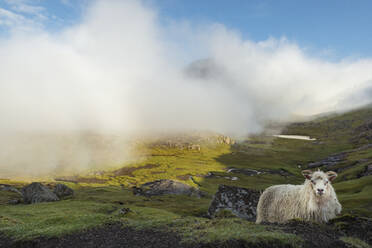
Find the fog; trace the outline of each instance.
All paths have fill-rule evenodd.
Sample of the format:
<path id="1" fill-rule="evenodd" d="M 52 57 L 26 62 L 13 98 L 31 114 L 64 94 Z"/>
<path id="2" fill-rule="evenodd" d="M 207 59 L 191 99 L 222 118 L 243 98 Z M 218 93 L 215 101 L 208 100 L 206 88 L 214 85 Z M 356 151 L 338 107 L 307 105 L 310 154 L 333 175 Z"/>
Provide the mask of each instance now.
<path id="1" fill-rule="evenodd" d="M 270 38 L 259 42 L 243 39 L 238 30 L 232 30 L 219 23 L 201 24 L 185 21 L 166 20 L 158 14 L 156 8 L 140 1 L 101 1 L 88 1 L 84 9 L 81 21 L 69 27 L 51 32 L 38 23 L 30 22 L 15 23 L 11 26 L 9 35 L 0 37 L 0 177 L 58 173 L 65 170 L 79 172 L 86 169 L 126 162 L 128 155 L 124 144 L 133 134 L 197 130 L 208 130 L 231 135 L 243 135 L 260 132 L 267 121 L 284 121 L 295 115 L 311 115 L 329 111 L 341 111 L 357 107 L 369 102 L 372 83 L 372 59 L 345 59 L 335 62 L 307 54 L 306 49 L 283 37 Z M 86 133 L 97 135 L 108 141 L 102 146 L 92 145 Z"/>

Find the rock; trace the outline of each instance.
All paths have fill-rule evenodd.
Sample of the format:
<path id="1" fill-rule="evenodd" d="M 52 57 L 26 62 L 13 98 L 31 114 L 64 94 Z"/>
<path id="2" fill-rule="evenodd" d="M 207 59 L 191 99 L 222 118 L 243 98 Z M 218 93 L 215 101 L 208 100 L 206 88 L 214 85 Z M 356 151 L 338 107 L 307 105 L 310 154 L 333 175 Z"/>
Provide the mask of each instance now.
<path id="1" fill-rule="evenodd" d="M 12 205 L 16 205 L 21 203 L 21 200 L 19 199 L 12 199 L 8 201 L 8 204 Z"/>
<path id="2" fill-rule="evenodd" d="M 201 151 L 201 146 L 198 144 L 191 144 L 188 146 L 188 150 L 194 150 Z"/>
<path id="3" fill-rule="evenodd" d="M 307 167 L 311 169 L 311 168 L 315 168 L 324 166 L 327 168 L 325 169 L 330 169 L 339 163 L 344 161 L 346 159 L 347 153 L 348 152 L 340 152 L 342 153 L 334 154 L 333 154 L 325 158 L 320 161 L 316 162 L 310 162 Z"/>
<path id="4" fill-rule="evenodd" d="M 4 191 L 8 191 L 12 192 L 17 193 L 22 196 L 24 195 L 16 188 L 10 185 L 4 184 L 0 184 L 0 190 Z"/>
<path id="5" fill-rule="evenodd" d="M 158 180 L 151 182 L 143 184 L 140 188 L 136 187 L 132 188 L 134 195 L 152 196 L 169 194 L 180 195 L 198 196 L 199 197 L 203 194 L 197 189 L 188 185 L 176 181 L 165 179 L 161 179 L 163 180 Z"/>
<path id="6" fill-rule="evenodd" d="M 119 215 L 125 215 L 130 212 L 131 212 L 131 209 L 127 208 L 121 208 L 118 212 Z"/>
<path id="7" fill-rule="evenodd" d="M 226 169 L 228 173 L 231 173 L 242 174 L 250 176 L 254 176 L 262 174 L 275 174 L 280 175 L 285 177 L 290 176 L 294 175 L 293 174 L 283 169 L 275 170 L 257 170 L 245 168 L 232 168 L 234 167 Z"/>
<path id="8" fill-rule="evenodd" d="M 312 162 L 308 164 L 308 168 L 314 168 L 319 167 L 323 165 L 323 162 Z"/>
<path id="9" fill-rule="evenodd" d="M 6 191 L 11 193 L 6 193 L 0 197 L 0 204 L 7 204 L 14 205 L 18 204 L 22 202 L 21 198 L 23 197 L 22 193 L 16 188 L 10 185 L 4 184 L 0 184 L 0 191 Z"/>
<path id="10" fill-rule="evenodd" d="M 256 210 L 258 202 L 260 196 L 260 192 L 256 190 L 236 187 L 232 186 L 220 185 L 218 191 L 215 195 L 211 204 L 208 210 L 208 216 L 213 218 L 219 210 L 225 209 L 229 210 L 235 215 L 241 218 L 246 219 L 250 221 L 256 221 Z"/>
<path id="11" fill-rule="evenodd" d="M 55 193 L 54 193 L 48 188 L 40 183 L 36 182 L 34 182 L 29 185 L 22 188 L 22 192 L 24 201 L 24 203 L 31 204 L 37 203 L 44 202 L 58 201 L 59 199 Z"/>
<path id="12" fill-rule="evenodd" d="M 250 176 L 258 175 L 262 173 L 262 172 L 256 170 L 250 169 L 244 169 L 232 168 L 228 168 L 227 171 L 229 173 L 235 173 L 242 174 Z"/>
<path id="13" fill-rule="evenodd" d="M 372 164 L 371 164 L 366 167 L 366 171 L 368 174 L 372 174 Z"/>
<path id="14" fill-rule="evenodd" d="M 354 151 L 359 151 L 366 150 L 372 148 L 372 144 L 368 144 L 364 145 L 353 150 Z"/>
<path id="15" fill-rule="evenodd" d="M 372 175 L 372 164 L 368 164 L 370 165 L 365 166 L 365 168 L 363 172 L 358 175 L 358 177 L 362 177 Z"/>
<path id="16" fill-rule="evenodd" d="M 235 140 L 234 140 L 231 138 L 227 136 L 226 136 L 221 135 L 217 137 L 217 143 L 220 144 L 224 144 L 233 145 L 235 144 Z"/>
<path id="17" fill-rule="evenodd" d="M 208 172 L 205 176 L 201 176 L 203 177 L 208 178 L 221 177 L 212 172 Z"/>
<path id="18" fill-rule="evenodd" d="M 132 189 L 133 194 L 136 195 L 143 195 L 143 190 L 140 188 L 136 186 L 133 186 Z"/>
<path id="19" fill-rule="evenodd" d="M 57 184 L 54 189 L 54 192 L 59 198 L 73 195 L 74 193 L 74 191 L 70 188 L 67 186 L 63 184 Z"/>

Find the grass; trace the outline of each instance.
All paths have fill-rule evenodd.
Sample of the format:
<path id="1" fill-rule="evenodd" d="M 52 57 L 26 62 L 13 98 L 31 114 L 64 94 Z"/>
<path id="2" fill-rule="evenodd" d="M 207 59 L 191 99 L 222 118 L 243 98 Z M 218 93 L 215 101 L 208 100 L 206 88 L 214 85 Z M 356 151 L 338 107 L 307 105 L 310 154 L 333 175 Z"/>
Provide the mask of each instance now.
<path id="1" fill-rule="evenodd" d="M 282 243 L 297 247 L 302 243 L 301 239 L 291 234 L 284 233 L 279 230 L 268 229 L 263 226 L 253 224 L 237 218 L 222 218 L 211 220 L 201 217 L 207 210 L 210 199 L 201 199 L 184 196 L 159 196 L 150 200 L 144 197 L 137 197 L 119 187 L 110 186 L 97 188 L 84 187 L 77 189 L 77 193 L 74 198 L 58 202 L 48 203 L 42 203 L 34 205 L 1 206 L 0 231 L 16 239 L 23 240 L 30 239 L 40 236 L 52 237 L 74 232 L 107 223 L 120 221 L 125 226 L 141 229 L 146 228 L 154 228 L 167 231 L 173 231 L 179 233 L 182 237 L 184 242 L 221 242 L 233 239 L 245 240 L 250 243 Z M 118 211 L 124 206 L 130 208 L 131 212 L 123 217 Z"/>
<path id="2" fill-rule="evenodd" d="M 29 239 L 40 236 L 59 236 L 66 233 L 71 233 L 75 231 L 80 230 L 99 225 L 106 222 L 110 221 L 106 213 L 113 208 L 113 204 L 105 204 L 86 201 L 67 200 L 56 203 L 42 203 L 35 205 L 4 206 L 1 208 L 0 231 L 16 239 Z"/>
<path id="3" fill-rule="evenodd" d="M 131 169 L 120 174 L 113 170 L 92 178 L 101 180 L 99 184 L 87 183 L 65 183 L 76 191 L 73 198 L 57 202 L 15 206 L 7 205 L 7 201 L 15 197 L 13 193 L 0 191 L 0 232 L 17 239 L 30 239 L 40 236 L 58 236 L 110 222 L 121 221 L 123 225 L 138 228 L 162 228 L 178 232 L 182 235 L 184 242 L 198 241 L 203 243 L 236 239 L 242 239 L 252 243 L 278 242 L 296 247 L 302 244 L 302 240 L 297 236 L 284 233 L 278 229 L 257 225 L 235 218 L 219 218 L 212 220 L 203 218 L 209 206 L 212 196 L 216 191 L 219 184 L 223 184 L 251 188 L 262 190 L 274 184 L 299 184 L 304 181 L 301 172 L 309 162 L 321 160 L 331 154 L 348 151 L 345 161 L 337 165 L 334 169 L 343 168 L 333 185 L 345 212 L 372 217 L 372 176 L 357 178 L 372 157 L 372 149 L 360 151 L 352 150 L 366 141 L 354 139 L 356 128 L 368 120 L 372 113 L 370 108 L 339 115 L 322 118 L 302 124 L 292 124 L 284 131 L 289 134 L 307 135 L 317 138 L 317 141 L 292 140 L 260 136 L 252 137 L 234 145 L 202 143 L 201 150 L 183 150 L 152 146 L 145 143 L 138 145 L 137 150 L 142 159 L 123 165 Z M 174 179 L 195 187 L 199 185 L 201 190 L 208 193 L 208 198 L 200 198 L 181 196 L 163 196 L 148 198 L 133 195 L 128 188 L 134 185 L 138 186 L 146 182 L 153 181 L 159 179 Z M 255 176 L 227 173 L 229 167 L 263 170 L 285 170 L 293 175 L 285 177 L 273 174 L 263 174 Z M 357 247 L 364 247 L 361 242 L 345 236 L 344 241 Z M 118 212 L 121 207 L 128 207 L 133 211 L 122 217 Z M 221 177 L 204 177 L 209 171 Z M 0 180 L 0 183 L 15 184 L 15 182 Z M 235 182 L 227 178 L 233 176 L 239 177 Z M 355 166 L 349 168 L 347 166 L 356 162 Z M 26 182 L 19 182 L 19 187 Z M 188 177 L 193 176 L 194 182 Z"/>
<path id="4" fill-rule="evenodd" d="M 346 243 L 347 245 L 348 243 L 348 247 L 357 248 L 370 248 L 370 246 L 366 243 L 360 240 L 360 239 L 349 237 L 341 237 L 340 239 Z"/>
<path id="5" fill-rule="evenodd" d="M 200 243 L 223 242 L 230 240 L 244 240 L 251 244 L 259 243 L 262 245 L 268 245 L 278 243 L 292 247 L 301 247 L 302 239 L 292 234 L 285 233 L 279 230 L 271 229 L 265 226 L 259 225 L 235 218 L 223 218 L 221 219 L 208 220 L 202 219 L 189 220 L 186 224 L 185 221 L 180 221 L 176 224 L 178 232 L 183 234 L 184 242 L 190 242 L 188 243 L 196 242 Z"/>

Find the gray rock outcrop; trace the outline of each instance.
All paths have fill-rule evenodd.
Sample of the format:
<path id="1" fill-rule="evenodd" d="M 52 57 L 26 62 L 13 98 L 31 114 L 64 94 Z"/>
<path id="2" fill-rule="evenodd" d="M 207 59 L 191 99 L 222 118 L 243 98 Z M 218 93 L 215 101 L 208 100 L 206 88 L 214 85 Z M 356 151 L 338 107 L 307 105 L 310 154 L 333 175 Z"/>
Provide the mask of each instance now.
<path id="1" fill-rule="evenodd" d="M 257 170 L 246 168 L 237 168 L 231 167 L 226 169 L 228 173 L 242 174 L 250 176 L 254 176 L 262 174 L 274 174 L 284 176 L 284 177 L 293 176 L 293 174 L 288 171 L 283 169 L 271 170 L 267 169 L 263 170 Z"/>
<path id="2" fill-rule="evenodd" d="M 151 196 L 164 195 L 168 194 L 175 195 L 182 195 L 195 196 L 199 197 L 201 196 L 201 192 L 197 189 L 193 187 L 183 183 L 171 180 L 165 179 L 160 179 L 162 180 L 158 180 L 141 185 L 141 187 L 134 187 L 132 188 L 134 195 Z"/>
<path id="3" fill-rule="evenodd" d="M 237 187 L 232 186 L 220 185 L 217 192 L 214 197 L 212 202 L 208 210 L 208 216 L 213 218 L 219 211 L 225 209 L 229 210 L 238 217 L 252 221 L 256 221 L 256 210 L 258 201 L 260 196 L 260 192 L 256 190 Z"/>
<path id="4" fill-rule="evenodd" d="M 310 169 L 324 166 L 325 167 L 328 169 L 330 169 L 338 164 L 342 162 L 346 159 L 347 153 L 345 152 L 340 152 L 342 153 L 334 154 L 333 154 L 320 161 L 315 162 L 311 162 L 308 164 L 308 168 L 310 168 Z"/>
<path id="5" fill-rule="evenodd" d="M 52 192 L 49 188 L 37 182 L 34 182 L 29 185 L 24 187 L 23 187 L 21 191 L 23 195 L 23 199 L 24 203 L 31 204 L 37 203 L 44 202 L 58 201 L 59 199 L 56 194 Z"/>
<path id="6" fill-rule="evenodd" d="M 53 192 L 54 192 L 56 196 L 60 198 L 73 195 L 74 193 L 74 191 L 70 188 L 67 186 L 63 184 L 57 184 L 55 187 Z"/>

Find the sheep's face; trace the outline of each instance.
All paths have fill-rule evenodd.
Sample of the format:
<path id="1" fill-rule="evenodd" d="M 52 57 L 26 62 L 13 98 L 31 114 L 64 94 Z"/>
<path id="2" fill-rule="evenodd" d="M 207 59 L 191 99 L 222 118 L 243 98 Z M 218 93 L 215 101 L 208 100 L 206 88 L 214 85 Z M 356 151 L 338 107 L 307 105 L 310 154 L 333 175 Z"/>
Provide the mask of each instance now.
<path id="1" fill-rule="evenodd" d="M 330 182 L 336 178 L 337 174 L 333 171 L 329 171 L 325 173 L 321 171 L 319 171 L 313 172 L 309 170 L 306 170 L 301 173 L 305 176 L 306 179 L 310 180 L 311 186 L 313 190 L 315 195 L 321 197 L 328 194 L 329 192 L 329 188 Z"/>

